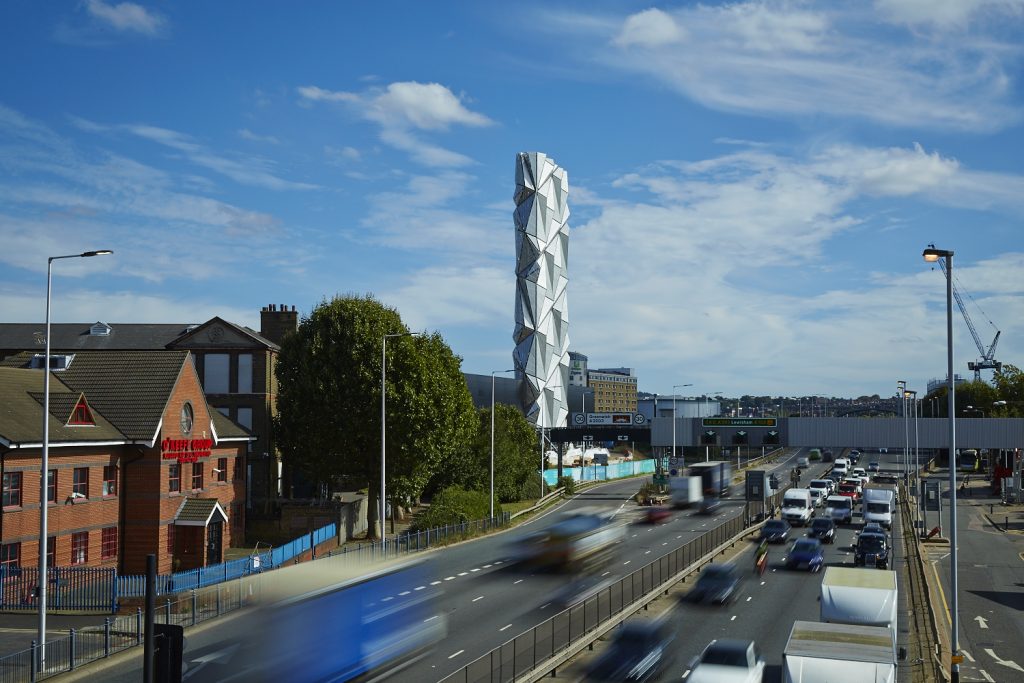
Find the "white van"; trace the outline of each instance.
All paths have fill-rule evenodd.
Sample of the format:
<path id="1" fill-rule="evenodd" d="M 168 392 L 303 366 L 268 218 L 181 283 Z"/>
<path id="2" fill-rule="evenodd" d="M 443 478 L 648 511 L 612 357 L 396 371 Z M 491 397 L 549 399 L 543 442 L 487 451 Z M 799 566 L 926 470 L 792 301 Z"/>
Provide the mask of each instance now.
<path id="1" fill-rule="evenodd" d="M 850 496 L 832 495 L 825 500 L 826 512 L 836 524 L 845 523 L 851 525 L 853 517 L 853 500 Z"/>
<path id="2" fill-rule="evenodd" d="M 794 488 L 785 492 L 782 504 L 781 517 L 792 525 L 805 525 L 809 523 L 814 514 L 812 497 L 809 489 L 803 488 Z"/>
<path id="3" fill-rule="evenodd" d="M 832 469 L 833 474 L 839 475 L 841 477 L 845 477 L 849 472 L 849 461 L 843 458 L 835 460 Z"/>
<path id="4" fill-rule="evenodd" d="M 816 488 L 823 489 L 826 497 L 834 492 L 837 485 L 832 479 L 814 479 L 809 484 L 809 488 L 813 489 Z"/>

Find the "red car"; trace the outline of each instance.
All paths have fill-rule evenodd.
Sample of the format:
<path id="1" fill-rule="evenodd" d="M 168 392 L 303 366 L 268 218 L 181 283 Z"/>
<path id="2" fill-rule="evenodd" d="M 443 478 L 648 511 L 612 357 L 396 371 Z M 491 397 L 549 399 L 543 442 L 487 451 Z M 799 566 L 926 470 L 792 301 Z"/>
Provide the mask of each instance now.
<path id="1" fill-rule="evenodd" d="M 647 508 L 645 518 L 647 523 L 657 523 L 665 520 L 671 516 L 671 511 L 668 507 L 655 506 Z"/>
<path id="2" fill-rule="evenodd" d="M 837 495 L 840 495 L 853 498 L 856 503 L 860 500 L 860 493 L 857 484 L 844 482 L 839 484 Z"/>

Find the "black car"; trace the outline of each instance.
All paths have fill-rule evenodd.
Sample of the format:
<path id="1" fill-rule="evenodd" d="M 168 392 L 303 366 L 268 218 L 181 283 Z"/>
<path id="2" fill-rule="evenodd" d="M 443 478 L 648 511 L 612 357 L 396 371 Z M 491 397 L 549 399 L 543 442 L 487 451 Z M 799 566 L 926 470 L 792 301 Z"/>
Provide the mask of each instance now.
<path id="1" fill-rule="evenodd" d="M 833 543 L 835 539 L 836 529 L 835 523 L 831 518 L 821 517 L 817 517 L 812 520 L 808 536 L 819 539 L 822 543 L 829 544 Z"/>
<path id="2" fill-rule="evenodd" d="M 882 534 L 870 533 L 862 533 L 859 537 L 855 549 L 854 562 L 855 566 L 870 566 L 883 569 L 888 569 L 889 547 L 886 537 Z"/>
<path id="3" fill-rule="evenodd" d="M 772 543 L 783 543 L 787 540 L 792 527 L 785 521 L 772 519 L 767 521 L 761 530 L 760 539 Z"/>
<path id="4" fill-rule="evenodd" d="M 686 596 L 687 601 L 705 604 L 726 604 L 732 599 L 736 592 L 739 584 L 739 574 L 734 565 L 727 563 L 725 564 L 709 564 L 702 570 L 696 583 Z"/>
<path id="5" fill-rule="evenodd" d="M 662 620 L 644 621 L 629 620 L 623 623 L 622 627 L 615 631 L 615 638 L 602 656 L 588 669 L 585 680 L 590 681 L 649 681 L 657 680 L 665 669 L 670 657 L 669 645 L 676 636 L 669 624 Z"/>

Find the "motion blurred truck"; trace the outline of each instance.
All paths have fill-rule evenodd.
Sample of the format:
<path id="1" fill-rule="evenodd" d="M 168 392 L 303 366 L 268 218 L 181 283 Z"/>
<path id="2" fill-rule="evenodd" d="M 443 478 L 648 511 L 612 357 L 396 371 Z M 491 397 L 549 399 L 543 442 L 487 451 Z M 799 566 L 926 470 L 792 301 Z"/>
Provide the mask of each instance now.
<path id="1" fill-rule="evenodd" d="M 896 658 L 894 648 L 894 637 L 891 628 L 801 621 L 795 621 L 783 655 L 783 683 L 827 683 L 835 681 L 863 681 L 875 683 L 896 683 Z"/>
<path id="2" fill-rule="evenodd" d="M 669 489 L 671 496 L 671 503 L 676 508 L 688 508 L 695 505 L 699 505 L 703 500 L 703 481 L 701 477 L 697 476 L 670 477 Z"/>
<path id="3" fill-rule="evenodd" d="M 732 468 L 731 463 L 724 461 L 711 461 L 693 464 L 690 468 L 690 475 L 702 477 L 703 495 L 710 498 L 727 497 L 731 491 Z"/>

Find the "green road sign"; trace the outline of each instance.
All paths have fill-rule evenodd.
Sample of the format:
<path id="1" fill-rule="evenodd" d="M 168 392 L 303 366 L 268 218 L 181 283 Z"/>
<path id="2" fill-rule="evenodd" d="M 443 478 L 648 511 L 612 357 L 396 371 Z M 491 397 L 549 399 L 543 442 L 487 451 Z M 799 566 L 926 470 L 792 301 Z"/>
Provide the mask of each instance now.
<path id="1" fill-rule="evenodd" d="M 667 486 L 669 478 L 667 475 L 657 475 L 657 474 L 653 476 L 653 484 L 658 485 Z"/>
<path id="2" fill-rule="evenodd" d="M 702 427 L 778 427 L 776 418 L 702 418 Z"/>

